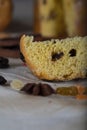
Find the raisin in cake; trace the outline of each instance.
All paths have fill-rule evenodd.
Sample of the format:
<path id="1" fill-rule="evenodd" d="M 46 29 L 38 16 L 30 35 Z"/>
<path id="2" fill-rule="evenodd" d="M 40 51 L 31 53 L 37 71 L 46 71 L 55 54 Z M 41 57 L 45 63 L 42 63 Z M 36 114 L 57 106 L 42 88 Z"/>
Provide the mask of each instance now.
<path id="1" fill-rule="evenodd" d="M 29 36 L 23 35 L 20 40 L 20 50 L 24 57 L 27 65 L 35 75 L 39 77 L 40 79 L 51 80 L 57 81 L 58 80 L 62 81 L 75 79 L 78 78 L 86 78 L 87 74 L 87 37 L 80 37 L 68 38 L 61 40 L 55 40 L 55 39 L 44 41 L 32 41 L 34 40 L 33 36 Z"/>

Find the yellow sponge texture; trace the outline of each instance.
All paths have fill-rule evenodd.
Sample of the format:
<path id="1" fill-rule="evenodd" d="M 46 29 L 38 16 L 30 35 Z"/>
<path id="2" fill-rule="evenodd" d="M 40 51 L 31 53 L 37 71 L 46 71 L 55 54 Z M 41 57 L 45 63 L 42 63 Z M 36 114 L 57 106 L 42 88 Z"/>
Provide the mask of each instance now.
<path id="1" fill-rule="evenodd" d="M 50 80 L 58 80 L 62 81 L 75 79 L 78 78 L 86 78 L 87 74 L 87 37 L 78 37 L 62 39 L 62 40 L 55 39 L 44 41 L 34 41 L 34 37 L 32 36 L 27 36 L 23 35 L 21 38 L 20 43 L 20 50 L 21 52 L 25 58 L 26 63 L 29 68 L 30 68 L 33 73 L 41 79 Z"/>

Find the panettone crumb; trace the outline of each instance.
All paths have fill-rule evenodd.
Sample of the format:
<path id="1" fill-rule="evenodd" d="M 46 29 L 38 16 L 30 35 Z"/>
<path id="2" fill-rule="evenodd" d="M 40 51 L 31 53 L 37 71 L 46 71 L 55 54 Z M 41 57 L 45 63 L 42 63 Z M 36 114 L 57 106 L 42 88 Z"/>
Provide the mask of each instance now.
<path id="1" fill-rule="evenodd" d="M 23 55 L 24 55 L 27 65 L 32 71 L 35 75 L 37 75 L 40 79 L 53 80 L 71 80 L 77 78 L 85 78 L 87 75 L 87 37 L 79 37 L 69 38 L 61 40 L 55 40 L 53 39 L 49 41 L 50 40 L 45 41 L 41 42 L 43 41 L 36 42 L 38 41 L 33 41 L 33 37 L 23 35 L 20 41 L 20 50 Z"/>

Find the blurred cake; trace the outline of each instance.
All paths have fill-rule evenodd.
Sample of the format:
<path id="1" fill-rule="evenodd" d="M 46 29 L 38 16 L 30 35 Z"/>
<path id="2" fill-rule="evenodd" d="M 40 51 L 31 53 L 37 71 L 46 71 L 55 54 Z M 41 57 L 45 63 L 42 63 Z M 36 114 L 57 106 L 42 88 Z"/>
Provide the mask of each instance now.
<path id="1" fill-rule="evenodd" d="M 77 36 L 75 35 L 80 36 L 86 36 L 87 34 L 87 0 L 63 0 L 64 10 L 65 20 L 67 31 L 69 36 Z"/>
<path id="2" fill-rule="evenodd" d="M 8 25 L 11 21 L 12 17 L 12 7 L 13 9 L 12 4 L 12 0 L 0 0 L 0 31 L 3 31 Z"/>
<path id="3" fill-rule="evenodd" d="M 41 79 L 50 80 L 54 81 L 54 80 L 58 81 L 58 80 L 62 81 L 75 79 L 80 78 L 86 78 L 87 76 L 87 37 L 79 37 L 69 38 L 61 40 L 54 40 L 54 39 L 46 41 L 32 41 L 34 40 L 33 36 L 27 36 L 23 35 L 21 38 L 20 43 L 20 50 L 24 57 L 27 65 L 35 75 L 39 77 Z"/>
<path id="4" fill-rule="evenodd" d="M 63 9 L 62 0 L 38 0 L 39 2 L 39 9 L 40 25 L 40 33 L 41 33 L 43 37 L 52 37 L 50 38 L 55 37 L 60 37 L 64 35 L 65 35 L 65 30 L 64 17 L 64 13 Z"/>

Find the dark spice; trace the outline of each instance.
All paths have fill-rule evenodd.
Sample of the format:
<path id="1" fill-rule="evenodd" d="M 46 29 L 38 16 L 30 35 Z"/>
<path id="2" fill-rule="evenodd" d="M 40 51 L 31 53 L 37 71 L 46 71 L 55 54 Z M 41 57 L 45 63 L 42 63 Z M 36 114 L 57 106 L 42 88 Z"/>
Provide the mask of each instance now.
<path id="1" fill-rule="evenodd" d="M 48 96 L 54 93 L 55 93 L 55 91 L 50 85 L 46 84 L 38 83 L 40 84 L 32 83 L 29 83 L 25 84 L 23 88 L 20 90 L 23 91 L 28 94 L 35 95 L 44 96 Z"/>

